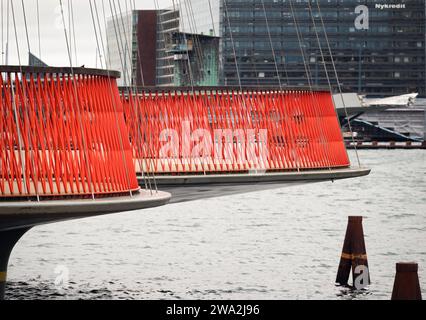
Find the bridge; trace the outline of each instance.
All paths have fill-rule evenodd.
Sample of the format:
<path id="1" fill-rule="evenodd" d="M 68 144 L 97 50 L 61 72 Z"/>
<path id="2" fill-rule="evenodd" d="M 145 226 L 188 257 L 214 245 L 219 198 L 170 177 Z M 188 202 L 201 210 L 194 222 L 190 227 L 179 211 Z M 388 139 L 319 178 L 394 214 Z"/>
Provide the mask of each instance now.
<path id="1" fill-rule="evenodd" d="M 324 90 L 290 89 L 272 90 L 268 89 L 200 88 L 196 90 L 185 88 L 167 89 L 119 90 L 116 81 L 120 74 L 114 71 L 79 68 L 0 66 L 0 148 L 1 152 L 0 177 L 0 299 L 4 296 L 8 260 L 13 247 L 28 230 L 38 225 L 113 213 L 151 208 L 167 204 L 173 194 L 176 202 L 198 200 L 203 198 L 282 187 L 290 185 L 359 177 L 369 174 L 369 169 L 351 167 L 330 93 Z"/>

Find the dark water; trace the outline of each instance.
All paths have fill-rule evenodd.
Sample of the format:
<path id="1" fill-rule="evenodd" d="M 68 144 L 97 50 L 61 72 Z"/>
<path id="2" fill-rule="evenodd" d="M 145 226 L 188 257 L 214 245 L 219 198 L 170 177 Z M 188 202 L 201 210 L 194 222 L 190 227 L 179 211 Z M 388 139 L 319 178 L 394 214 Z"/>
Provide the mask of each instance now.
<path id="1" fill-rule="evenodd" d="M 285 188 L 277 190 L 168 206 L 158 209 L 89 219 L 40 227 L 29 232 L 18 245 L 10 260 L 8 299 L 333 299 L 390 299 L 395 272 L 395 262 L 414 261 L 419 262 L 419 274 L 424 297 L 426 289 L 426 151 L 361 151 L 364 164 L 374 169 L 368 178 Z M 363 215 L 372 284 L 365 292 L 354 292 L 336 287 L 334 283 L 346 227 L 348 215 Z M 54 285 L 57 280 L 65 279 L 66 287 Z"/>

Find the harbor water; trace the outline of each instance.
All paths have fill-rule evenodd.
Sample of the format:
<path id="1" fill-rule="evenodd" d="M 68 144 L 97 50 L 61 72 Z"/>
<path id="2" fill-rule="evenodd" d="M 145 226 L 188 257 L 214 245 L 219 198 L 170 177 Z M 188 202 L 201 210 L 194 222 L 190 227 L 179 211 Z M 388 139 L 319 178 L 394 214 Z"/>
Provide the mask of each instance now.
<path id="1" fill-rule="evenodd" d="M 34 228 L 19 242 L 11 257 L 9 269 L 7 299 L 383 299 L 390 300 L 395 273 L 395 262 L 419 262 L 419 274 L 422 293 L 426 297 L 426 152 L 422 150 L 369 150 L 360 153 L 363 165 L 373 169 L 369 177 L 343 181 L 286 187 L 281 189 L 173 205 L 155 209 L 55 224 Z M 364 229 L 372 284 L 364 291 L 355 291 L 335 286 L 335 280 L 349 215 L 364 215 Z"/>

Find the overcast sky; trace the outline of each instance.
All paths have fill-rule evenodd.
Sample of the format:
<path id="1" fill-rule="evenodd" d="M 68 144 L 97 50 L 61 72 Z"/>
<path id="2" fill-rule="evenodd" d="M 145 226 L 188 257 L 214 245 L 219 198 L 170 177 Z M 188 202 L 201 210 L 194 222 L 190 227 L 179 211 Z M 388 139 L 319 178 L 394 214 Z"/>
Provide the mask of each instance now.
<path id="1" fill-rule="evenodd" d="M 59 3 L 60 0 L 39 0 L 40 8 L 41 57 L 46 63 L 52 66 L 68 66 L 69 62 L 63 28 L 61 23 L 62 19 Z M 76 41 L 78 64 L 93 68 L 96 64 L 96 44 L 89 4 L 89 0 L 71 0 L 73 4 L 74 9 Z M 23 0 L 27 17 L 28 26 L 31 51 L 39 55 L 37 19 L 37 0 Z M 22 64 L 28 64 L 28 53 L 23 12 L 21 0 L 12 0 L 15 13 L 19 46 Z M 18 64 L 17 49 L 15 38 L 12 16 L 9 13 L 10 21 L 9 64 Z M 155 1 L 157 1 L 160 8 L 172 7 L 172 0 L 134 0 L 138 9 L 151 9 L 155 8 Z M 0 0 L 2 5 L 1 24 L 2 33 L 1 34 L 2 50 L 4 53 L 6 44 L 7 4 L 11 0 Z M 111 15 L 109 8 L 108 0 L 95 0 L 98 5 L 101 14 L 102 1 L 105 1 L 105 6 L 107 13 L 107 17 Z M 62 0 L 64 6 L 65 14 L 67 16 L 68 0 Z M 125 3 L 130 4 L 130 0 L 120 0 L 123 11 L 125 8 Z M 0 63 L 4 63 L 4 55 L 2 54 Z M 68 18 L 66 22 L 68 28 Z"/>

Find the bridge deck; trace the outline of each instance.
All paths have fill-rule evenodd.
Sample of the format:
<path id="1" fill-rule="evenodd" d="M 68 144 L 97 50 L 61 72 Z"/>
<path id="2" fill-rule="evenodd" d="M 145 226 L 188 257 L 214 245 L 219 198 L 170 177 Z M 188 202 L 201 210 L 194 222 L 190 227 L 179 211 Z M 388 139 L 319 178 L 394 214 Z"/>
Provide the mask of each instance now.
<path id="1" fill-rule="evenodd" d="M 156 207 L 167 204 L 170 200 L 170 194 L 165 192 L 159 192 L 141 191 L 134 194 L 133 197 L 128 196 L 90 200 L 91 199 L 83 200 L 66 200 L 44 201 L 39 202 L 33 201 L 22 201 L 0 202 L 0 231 L 11 230 L 19 228 L 27 228 L 43 224 L 96 216 L 121 212 L 132 211 Z"/>
<path id="2" fill-rule="evenodd" d="M 315 170 L 296 172 L 283 172 L 234 174 L 194 175 L 164 176 L 156 176 L 156 182 L 159 189 L 172 193 L 171 203 L 185 202 L 231 195 L 282 188 L 288 186 L 311 183 L 322 182 L 353 178 L 366 176 L 370 174 L 371 170 L 367 168 L 341 168 L 343 169 L 321 170 Z M 144 185 L 143 177 L 139 177 L 139 184 Z M 152 179 L 151 184 L 155 183 Z"/>

